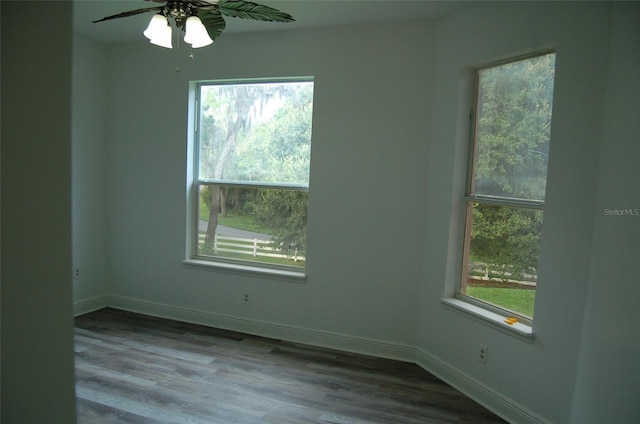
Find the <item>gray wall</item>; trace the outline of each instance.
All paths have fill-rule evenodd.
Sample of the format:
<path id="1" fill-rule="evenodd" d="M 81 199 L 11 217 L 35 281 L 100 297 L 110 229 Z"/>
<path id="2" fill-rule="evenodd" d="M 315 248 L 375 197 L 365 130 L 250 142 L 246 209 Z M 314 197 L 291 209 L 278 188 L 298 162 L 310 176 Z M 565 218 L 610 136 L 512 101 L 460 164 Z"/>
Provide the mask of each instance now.
<path id="1" fill-rule="evenodd" d="M 229 36 L 221 38 L 214 47 L 197 51 L 194 59 L 138 42 L 111 47 L 109 63 L 107 196 L 109 231 L 109 297 L 118 302 L 144 302 L 166 310 L 166 306 L 304 330 L 309 330 L 403 346 L 412 343 L 416 334 L 416 298 L 421 270 L 425 201 L 424 193 L 426 141 L 429 130 L 433 37 L 432 28 L 421 23 L 409 24 Z M 304 284 L 265 279 L 258 276 L 189 268 L 180 262 L 185 258 L 185 181 L 188 84 L 190 80 L 224 78 L 284 76 L 314 75 L 315 89 L 308 242 L 309 246 L 308 279 Z M 242 304 L 242 293 L 249 292 L 252 299 L 250 307 Z"/>
<path id="2" fill-rule="evenodd" d="M 0 420 L 5 423 L 75 423 L 75 411 L 72 324 L 71 249 L 71 59 L 71 4 L 59 2 L 2 2 L 2 188 L 2 267 L 1 330 L 2 345 L 2 407 Z M 55 31 L 51 31 L 51 23 L 55 23 Z"/>
<path id="3" fill-rule="evenodd" d="M 604 209 L 640 209 L 640 121 L 637 106 L 640 102 L 640 56 L 637 51 L 640 40 L 640 7 L 636 4 L 617 3 L 614 8 L 611 45 L 599 163 L 596 197 L 594 238 L 581 343 L 572 422 L 576 424 L 610 422 L 640 422 L 640 407 L 638 403 L 638 383 L 640 379 L 640 344 L 636 327 L 639 317 L 637 301 L 640 297 L 639 279 L 637 270 L 640 253 L 640 216 L 606 214 Z"/>
<path id="4" fill-rule="evenodd" d="M 104 297 L 107 293 L 106 281 L 107 245 L 106 241 L 107 219 L 106 206 L 107 175 L 106 171 L 107 155 L 106 145 L 107 135 L 107 97 L 108 83 L 107 49 L 104 45 L 75 36 L 74 41 L 72 92 L 73 115 L 72 126 L 72 244 L 74 297 L 75 309 L 84 311 L 98 307 L 104 302 Z M 75 269 L 79 269 L 79 276 L 75 277 Z"/>
<path id="5" fill-rule="evenodd" d="M 108 304 L 128 309 L 295 340 L 415 361 L 435 372 L 514 422 L 601 422 L 610 410 L 620 411 L 619 423 L 636 421 L 638 410 L 629 396 L 638 377 L 638 341 L 633 339 L 638 313 L 632 302 L 638 292 L 633 261 L 638 255 L 640 217 L 605 217 L 602 208 L 638 208 L 638 126 L 633 106 L 638 103 L 637 30 L 632 30 L 639 4 L 484 2 L 435 22 L 363 26 L 224 36 L 214 46 L 197 51 L 194 59 L 141 42 L 114 45 L 100 51 L 78 41 L 76 67 L 107 68 L 91 90 L 106 90 L 106 122 L 96 108 L 82 130 L 91 147 L 80 156 L 96 166 L 74 165 L 74 176 L 107 187 L 103 198 L 74 184 L 74 210 L 95 218 L 106 230 L 88 238 L 79 234 L 92 228 L 91 218 L 74 225 L 74 258 L 87 265 L 75 287 L 77 311 Z M 310 193 L 308 280 L 303 284 L 185 266 L 186 185 L 188 81 L 202 79 L 284 76 L 314 75 L 316 83 Z M 557 78 L 545 226 L 533 342 L 527 343 L 445 308 L 439 300 L 453 291 L 460 226 L 457 216 L 464 180 L 470 67 L 516 53 L 549 46 L 557 47 Z M 489 345 L 489 362 L 484 366 L 475 359 L 479 344 Z M 244 292 L 251 293 L 251 305 L 241 304 Z M 86 101 L 74 105 L 74 114 Z M 595 384 L 605 380 L 607 390 Z M 73 85 L 87 88 L 87 81 Z"/>
<path id="6" fill-rule="evenodd" d="M 588 284 L 594 219 L 598 160 L 607 71 L 609 32 L 609 8 L 607 4 L 558 3 L 488 3 L 467 9 L 439 22 L 438 33 L 436 87 L 434 98 L 433 131 L 430 143 L 427 184 L 428 208 L 426 213 L 427 225 L 426 248 L 433 253 L 425 257 L 424 276 L 422 287 L 421 323 L 418 346 L 425 352 L 425 362 L 444 362 L 466 377 L 462 383 L 472 389 L 474 380 L 513 403 L 522 418 L 539 417 L 558 423 L 569 422 Z M 482 323 L 445 308 L 439 301 L 441 295 L 452 295 L 458 278 L 457 251 L 463 229 L 459 218 L 465 186 L 466 149 L 468 145 L 470 97 L 459 94 L 471 85 L 470 67 L 515 54 L 550 47 L 557 48 L 556 70 L 549 169 L 534 326 L 535 340 L 529 343 L 495 330 Z M 480 344 L 489 346 L 489 359 L 486 366 L 475 360 Z"/>

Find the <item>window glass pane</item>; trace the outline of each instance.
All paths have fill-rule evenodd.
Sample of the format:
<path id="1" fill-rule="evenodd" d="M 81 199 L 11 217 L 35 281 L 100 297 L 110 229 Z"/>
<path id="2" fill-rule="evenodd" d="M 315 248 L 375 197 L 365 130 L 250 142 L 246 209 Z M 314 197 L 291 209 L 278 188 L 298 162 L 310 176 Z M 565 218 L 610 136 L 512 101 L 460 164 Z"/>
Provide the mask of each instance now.
<path id="1" fill-rule="evenodd" d="M 518 198 L 532 200 L 544 200 L 549 149 L 555 63 L 555 54 L 544 55 L 486 69 L 479 71 L 479 79 L 474 167 L 472 194 Z"/>
<path id="2" fill-rule="evenodd" d="M 263 263 L 279 266 L 305 267 L 307 206 L 308 192 L 300 190 L 272 189 L 221 186 L 217 185 L 198 185 L 199 198 L 198 217 L 198 234 L 197 255 Z"/>
<path id="3" fill-rule="evenodd" d="M 543 210 L 472 203 L 468 203 L 468 217 L 471 218 L 467 229 L 466 244 L 468 254 L 464 279 L 461 292 L 468 295 L 528 317 L 532 317 L 537 276 L 537 267 L 539 255 L 543 216 Z"/>
<path id="4" fill-rule="evenodd" d="M 198 180 L 270 183 L 284 183 L 308 186 L 313 98 L 313 82 L 278 82 L 274 83 L 251 83 L 204 85 L 200 87 L 199 145 Z"/>

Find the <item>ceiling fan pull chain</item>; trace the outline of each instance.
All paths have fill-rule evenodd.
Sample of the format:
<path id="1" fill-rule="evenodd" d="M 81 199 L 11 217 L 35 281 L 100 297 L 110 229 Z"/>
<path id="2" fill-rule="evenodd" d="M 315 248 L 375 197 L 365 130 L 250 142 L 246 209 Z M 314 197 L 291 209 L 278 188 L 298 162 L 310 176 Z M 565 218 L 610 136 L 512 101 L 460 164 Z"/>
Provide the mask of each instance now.
<path id="1" fill-rule="evenodd" d="M 180 32 L 178 27 L 177 30 L 173 32 L 176 38 L 176 50 L 175 55 L 177 64 L 176 65 L 176 73 L 180 73 L 181 69 L 179 65 L 180 42 Z M 177 24 L 176 22 L 176 26 L 177 28 Z"/>

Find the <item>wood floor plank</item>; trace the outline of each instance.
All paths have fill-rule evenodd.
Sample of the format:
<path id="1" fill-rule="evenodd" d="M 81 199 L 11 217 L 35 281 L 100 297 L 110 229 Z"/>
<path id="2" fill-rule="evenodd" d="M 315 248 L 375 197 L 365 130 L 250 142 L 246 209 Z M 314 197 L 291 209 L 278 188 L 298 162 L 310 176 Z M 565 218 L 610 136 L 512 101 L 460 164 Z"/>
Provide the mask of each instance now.
<path id="1" fill-rule="evenodd" d="M 452 423 L 461 424 L 496 424 L 504 421 L 414 364 L 308 346 L 110 309 L 104 309 L 76 318 L 75 326 L 77 411 L 79 424 L 114 423 L 177 424 L 289 424 L 430 424 Z"/>

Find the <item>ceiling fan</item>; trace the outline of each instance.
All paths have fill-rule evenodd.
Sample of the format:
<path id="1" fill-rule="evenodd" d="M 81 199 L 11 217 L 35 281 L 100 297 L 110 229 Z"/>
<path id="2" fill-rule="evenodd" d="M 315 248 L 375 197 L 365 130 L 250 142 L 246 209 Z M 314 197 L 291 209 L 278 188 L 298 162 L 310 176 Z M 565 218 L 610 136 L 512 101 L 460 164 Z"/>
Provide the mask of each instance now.
<path id="1" fill-rule="evenodd" d="M 291 22 L 295 19 L 288 14 L 271 7 L 244 0 L 179 0 L 175 1 L 159 0 L 144 0 L 158 3 L 162 3 L 162 5 L 133 10 L 105 17 L 92 23 L 95 23 L 132 16 L 148 12 L 157 12 L 152 18 L 144 34 L 153 44 L 172 49 L 172 26 L 185 32 L 184 40 L 194 48 L 203 47 L 212 43 L 217 37 L 221 35 L 226 26 L 224 16 L 263 21 L 282 22 Z"/>

